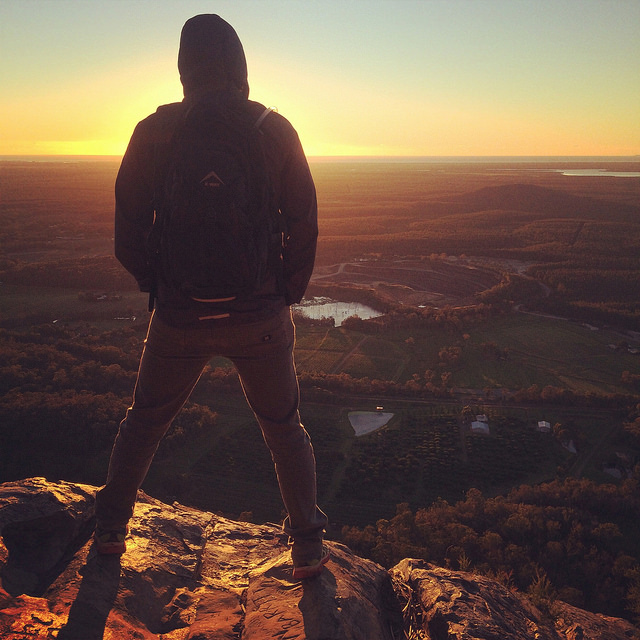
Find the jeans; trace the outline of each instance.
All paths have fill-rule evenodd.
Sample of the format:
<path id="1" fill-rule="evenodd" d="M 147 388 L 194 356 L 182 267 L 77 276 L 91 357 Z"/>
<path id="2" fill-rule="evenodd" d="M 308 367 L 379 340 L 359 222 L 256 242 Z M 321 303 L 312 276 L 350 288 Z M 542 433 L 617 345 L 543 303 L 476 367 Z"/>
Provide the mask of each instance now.
<path id="1" fill-rule="evenodd" d="M 208 361 L 215 356 L 224 356 L 233 362 L 239 375 L 246 398 L 256 417 L 273 460 L 283 501 L 288 514 L 283 527 L 290 538 L 294 563 L 302 563 L 319 555 L 327 519 L 316 503 L 316 467 L 312 444 L 299 416 L 299 390 L 293 356 L 295 332 L 290 309 L 286 309 L 261 322 L 220 326 L 208 322 L 194 328 L 175 328 L 165 323 L 154 313 L 151 319 L 139 368 L 132 404 L 121 424 L 113 446 L 106 484 L 96 495 L 96 515 L 98 528 L 112 529 L 124 526 L 132 515 L 137 493 L 146 475 L 160 441 L 191 393 Z"/>

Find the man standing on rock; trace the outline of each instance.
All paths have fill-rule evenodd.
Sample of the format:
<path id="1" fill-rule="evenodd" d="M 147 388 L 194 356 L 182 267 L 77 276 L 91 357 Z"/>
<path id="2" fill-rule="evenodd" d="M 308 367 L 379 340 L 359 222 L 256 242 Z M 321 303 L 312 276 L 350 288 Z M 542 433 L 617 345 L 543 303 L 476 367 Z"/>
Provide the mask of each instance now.
<path id="1" fill-rule="evenodd" d="M 189 396 L 210 358 L 223 355 L 234 363 L 248 401 L 272 455 L 287 516 L 283 527 L 289 536 L 295 579 L 319 574 L 329 555 L 322 542 L 327 518 L 317 506 L 315 460 L 309 436 L 300 421 L 298 385 L 293 356 L 295 335 L 289 305 L 301 301 L 313 269 L 317 236 L 317 209 L 315 188 L 297 133 L 286 119 L 248 98 L 247 68 L 242 45 L 233 28 L 217 15 L 198 15 L 186 22 L 181 33 L 178 67 L 184 91 L 184 101 L 163 106 L 136 126 L 116 179 L 115 256 L 136 279 L 141 291 L 149 292 L 153 310 L 131 405 L 115 439 L 105 486 L 97 493 L 95 543 L 99 554 L 123 554 L 128 522 L 132 515 L 137 493 L 161 439 Z"/>

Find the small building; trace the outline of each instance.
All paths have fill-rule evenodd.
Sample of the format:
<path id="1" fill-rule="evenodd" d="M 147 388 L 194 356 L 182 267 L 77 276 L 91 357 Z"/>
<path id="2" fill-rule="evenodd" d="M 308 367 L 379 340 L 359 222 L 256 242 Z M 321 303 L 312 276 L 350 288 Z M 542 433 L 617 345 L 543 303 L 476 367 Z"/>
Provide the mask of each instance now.
<path id="1" fill-rule="evenodd" d="M 623 476 L 622 470 L 618 467 L 610 464 L 606 462 L 603 466 L 603 472 L 617 479 L 621 479 Z"/>
<path id="2" fill-rule="evenodd" d="M 488 422 L 476 420 L 471 423 L 471 429 L 472 433 L 489 434 L 490 432 Z"/>

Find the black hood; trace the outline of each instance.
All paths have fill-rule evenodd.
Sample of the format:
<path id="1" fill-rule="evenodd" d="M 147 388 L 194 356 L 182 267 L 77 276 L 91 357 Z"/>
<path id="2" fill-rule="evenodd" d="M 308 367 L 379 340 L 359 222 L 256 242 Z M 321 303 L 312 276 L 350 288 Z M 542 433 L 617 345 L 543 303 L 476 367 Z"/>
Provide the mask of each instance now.
<path id="1" fill-rule="evenodd" d="M 187 21 L 182 29 L 178 59 L 178 68 L 183 86 L 185 98 L 195 97 L 207 93 L 232 90 L 247 100 L 249 92 L 246 61 L 242 45 L 233 27 L 217 15 L 213 14 L 196 15 Z"/>

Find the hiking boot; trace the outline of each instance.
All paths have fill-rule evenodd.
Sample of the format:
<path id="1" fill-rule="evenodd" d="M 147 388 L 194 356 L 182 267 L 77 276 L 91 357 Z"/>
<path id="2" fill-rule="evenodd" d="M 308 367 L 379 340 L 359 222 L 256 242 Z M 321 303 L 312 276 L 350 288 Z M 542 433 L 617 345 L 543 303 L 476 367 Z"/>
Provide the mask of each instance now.
<path id="1" fill-rule="evenodd" d="M 320 558 L 313 559 L 301 564 L 294 564 L 292 577 L 299 580 L 308 579 L 319 575 L 322 571 L 324 566 L 330 558 L 330 553 L 329 549 L 323 546 Z"/>
<path id="2" fill-rule="evenodd" d="M 97 552 L 101 555 L 118 555 L 123 554 L 126 550 L 126 545 L 125 540 L 127 533 L 127 526 L 114 529 L 105 529 L 97 528 L 94 534 L 94 541 Z"/>

